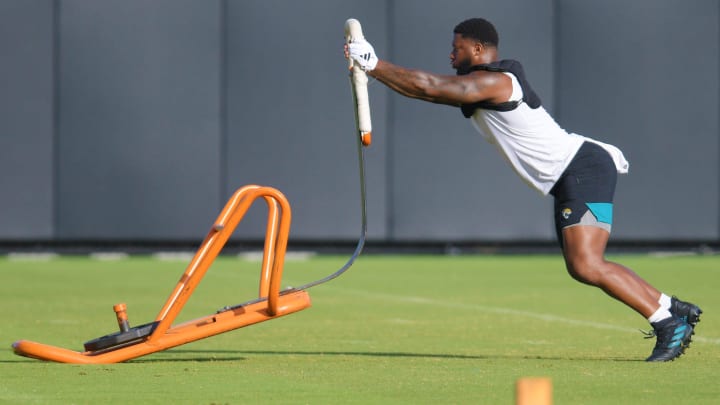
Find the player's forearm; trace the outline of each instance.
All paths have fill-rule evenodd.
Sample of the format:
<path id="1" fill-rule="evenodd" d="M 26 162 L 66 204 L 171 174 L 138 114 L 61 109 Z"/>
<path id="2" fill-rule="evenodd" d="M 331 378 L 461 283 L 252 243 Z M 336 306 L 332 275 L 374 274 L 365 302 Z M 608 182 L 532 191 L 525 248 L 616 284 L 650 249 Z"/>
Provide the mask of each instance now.
<path id="1" fill-rule="evenodd" d="M 379 60 L 377 66 L 371 71 L 367 73 L 400 94 L 409 97 L 437 103 L 456 105 L 456 102 L 442 98 L 439 94 L 443 84 L 441 79 L 437 76 L 430 73 L 419 70 L 405 68 L 383 60 Z"/>

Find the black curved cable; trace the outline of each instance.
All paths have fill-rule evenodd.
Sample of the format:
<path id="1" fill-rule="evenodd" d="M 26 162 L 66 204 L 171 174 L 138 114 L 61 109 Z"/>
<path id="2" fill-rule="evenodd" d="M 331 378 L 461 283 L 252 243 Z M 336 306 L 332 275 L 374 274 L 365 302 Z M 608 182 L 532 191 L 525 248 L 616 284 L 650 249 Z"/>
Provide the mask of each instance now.
<path id="1" fill-rule="evenodd" d="M 336 278 L 345 272 L 350 268 L 361 253 L 365 245 L 367 230 L 366 199 L 365 165 L 364 158 L 364 146 L 362 140 L 362 134 L 359 127 L 357 112 L 357 108 L 355 108 L 355 118 L 357 138 L 358 159 L 359 169 L 360 190 L 361 204 L 361 235 L 354 252 L 345 264 L 337 271 L 323 278 L 306 284 L 299 287 L 291 288 L 291 290 L 304 290 L 323 283 L 327 282 Z M 357 105 L 357 99 L 354 86 L 353 87 L 351 78 L 351 85 L 354 105 Z"/>

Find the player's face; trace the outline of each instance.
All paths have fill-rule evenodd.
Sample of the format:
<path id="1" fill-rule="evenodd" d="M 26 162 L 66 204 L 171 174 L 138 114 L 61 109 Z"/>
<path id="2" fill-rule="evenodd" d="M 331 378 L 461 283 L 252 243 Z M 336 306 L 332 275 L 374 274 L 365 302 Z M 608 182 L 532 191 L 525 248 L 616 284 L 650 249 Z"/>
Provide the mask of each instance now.
<path id="1" fill-rule="evenodd" d="M 457 69 L 463 67 L 470 67 L 472 63 L 472 56 L 476 45 L 476 41 L 464 38 L 459 34 L 455 34 L 452 43 L 452 51 L 450 55 L 451 64 L 454 69 Z"/>

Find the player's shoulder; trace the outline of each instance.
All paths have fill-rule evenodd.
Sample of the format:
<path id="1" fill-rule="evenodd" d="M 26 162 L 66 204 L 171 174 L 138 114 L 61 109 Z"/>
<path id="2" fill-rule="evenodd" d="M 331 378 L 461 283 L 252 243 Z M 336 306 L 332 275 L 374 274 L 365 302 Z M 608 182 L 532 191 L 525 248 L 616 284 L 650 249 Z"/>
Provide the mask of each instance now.
<path id="1" fill-rule="evenodd" d="M 474 70 L 465 75 L 459 77 L 466 77 L 470 80 L 472 80 L 485 85 L 512 85 L 512 79 L 508 74 L 509 72 L 496 71 L 482 70 Z"/>

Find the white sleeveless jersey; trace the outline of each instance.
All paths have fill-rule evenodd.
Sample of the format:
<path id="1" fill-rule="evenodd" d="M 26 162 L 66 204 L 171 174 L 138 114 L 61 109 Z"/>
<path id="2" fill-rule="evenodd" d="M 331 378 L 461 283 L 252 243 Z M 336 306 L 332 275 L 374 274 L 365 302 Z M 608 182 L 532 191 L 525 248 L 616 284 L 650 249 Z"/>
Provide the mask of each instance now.
<path id="1" fill-rule="evenodd" d="M 627 173 L 629 166 L 621 151 L 614 146 L 593 140 L 574 133 L 569 133 L 560 127 L 542 106 L 532 110 L 526 103 L 522 102 L 513 110 L 504 112 L 477 108 L 471 119 L 475 127 L 489 143 L 493 144 L 510 164 L 518 175 L 530 186 L 546 196 L 569 164 L 584 141 L 594 142 L 608 151 L 615 163 L 618 173 Z M 522 100 L 523 95 L 522 89 L 514 74 L 505 72 L 512 79 L 513 93 L 508 101 Z"/>

